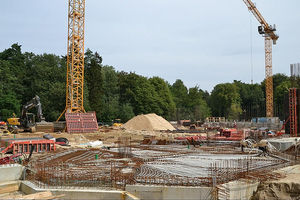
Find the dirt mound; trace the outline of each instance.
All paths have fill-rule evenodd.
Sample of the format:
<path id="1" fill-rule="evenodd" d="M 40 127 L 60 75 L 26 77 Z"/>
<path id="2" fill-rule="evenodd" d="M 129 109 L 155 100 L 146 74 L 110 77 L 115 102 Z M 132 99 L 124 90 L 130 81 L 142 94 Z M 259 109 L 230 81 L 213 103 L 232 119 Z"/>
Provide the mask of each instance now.
<path id="1" fill-rule="evenodd" d="M 282 199 L 287 200 L 285 199 L 294 200 L 299 200 L 300 194 L 300 165 L 294 165 L 292 166 L 286 167 L 278 170 L 275 172 L 280 174 L 281 178 L 274 180 L 263 182 L 258 186 L 257 190 L 252 197 L 251 200 L 269 199 L 272 200 Z"/>
<path id="2" fill-rule="evenodd" d="M 251 199 L 252 200 L 268 199 L 273 200 L 281 199 L 298 200 L 299 198 L 300 193 L 299 186 L 298 184 L 288 183 L 261 183 L 258 188 L 258 189 L 254 194 Z"/>
<path id="3" fill-rule="evenodd" d="M 153 113 L 151 114 L 143 115 L 139 115 L 133 118 L 123 125 L 123 129 L 124 128 L 128 130 L 141 130 L 152 131 L 171 130 L 175 130 L 175 128 L 167 121 L 164 118 Z"/>

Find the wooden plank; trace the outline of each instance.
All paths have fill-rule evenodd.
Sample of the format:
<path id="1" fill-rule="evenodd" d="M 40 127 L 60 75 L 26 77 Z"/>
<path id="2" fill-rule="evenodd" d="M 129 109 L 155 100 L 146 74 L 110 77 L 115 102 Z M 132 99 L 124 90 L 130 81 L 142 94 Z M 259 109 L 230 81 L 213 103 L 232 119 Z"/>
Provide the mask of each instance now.
<path id="1" fill-rule="evenodd" d="M 32 194 L 26 195 L 20 198 L 21 199 L 54 199 L 59 198 L 65 196 L 64 194 L 60 195 L 53 196 L 51 192 L 49 191 L 45 191 L 47 192 L 40 192 Z"/>
<path id="2" fill-rule="evenodd" d="M 0 194 L 9 193 L 14 192 L 19 190 L 19 185 L 17 184 L 10 184 L 12 185 L 2 186 L 0 188 Z"/>
<path id="3" fill-rule="evenodd" d="M 45 199 L 45 197 L 49 197 L 53 195 L 52 194 L 50 191 L 45 191 L 47 192 L 40 192 L 36 193 L 23 196 L 21 199 Z"/>
<path id="4" fill-rule="evenodd" d="M 49 200 L 52 199 L 58 199 L 65 196 L 65 194 L 60 194 L 62 195 L 51 196 L 53 197 L 48 198 Z"/>

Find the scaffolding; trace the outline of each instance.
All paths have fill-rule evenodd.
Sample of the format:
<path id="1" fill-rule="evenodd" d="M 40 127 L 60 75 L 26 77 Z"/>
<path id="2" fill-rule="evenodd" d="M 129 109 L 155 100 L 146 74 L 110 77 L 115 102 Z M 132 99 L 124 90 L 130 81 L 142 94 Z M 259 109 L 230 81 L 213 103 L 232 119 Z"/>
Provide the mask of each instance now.
<path id="1" fill-rule="evenodd" d="M 298 127 L 297 120 L 297 89 L 295 88 L 290 88 L 289 91 L 289 106 L 290 130 L 290 136 L 293 137 L 297 137 L 297 125 Z"/>

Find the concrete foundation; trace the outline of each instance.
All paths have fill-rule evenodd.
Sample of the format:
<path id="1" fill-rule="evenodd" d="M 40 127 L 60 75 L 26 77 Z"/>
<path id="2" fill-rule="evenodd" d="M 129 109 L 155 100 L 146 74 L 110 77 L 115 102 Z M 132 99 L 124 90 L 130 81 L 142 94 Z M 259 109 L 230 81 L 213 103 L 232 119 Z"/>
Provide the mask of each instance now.
<path id="1" fill-rule="evenodd" d="M 218 196 L 220 200 L 234 200 L 238 199 L 243 200 L 249 200 L 252 196 L 255 191 L 256 191 L 259 184 L 259 182 L 257 181 L 250 182 L 244 181 L 231 181 L 233 182 L 226 183 L 218 187 L 220 188 Z"/>
<path id="2" fill-rule="evenodd" d="M 65 188 L 59 189 L 43 188 L 39 188 L 35 187 L 35 185 L 28 181 L 23 181 L 20 186 L 20 190 L 24 193 L 27 194 L 31 194 L 39 192 L 50 191 L 55 195 L 59 195 L 63 194 L 66 195 L 60 198 L 61 199 L 69 199 L 76 200 L 87 199 L 91 200 L 95 199 L 100 200 L 113 200 L 111 199 L 118 200 L 138 200 L 140 199 L 131 194 L 125 191 L 109 190 L 102 190 L 83 188 Z"/>
<path id="3" fill-rule="evenodd" d="M 20 181 L 23 174 L 24 168 L 22 165 L 16 164 L 10 165 L 0 165 L 0 199 L 2 194 L 7 194 L 12 193 L 16 191 L 20 191 L 25 194 L 31 194 L 39 192 L 50 191 L 55 195 L 65 194 L 65 196 L 59 199 L 88 199 L 109 200 L 113 199 L 116 200 L 140 200 L 138 198 L 128 192 L 124 191 L 110 190 L 103 190 L 83 188 L 65 188 L 60 189 L 44 188 L 39 188 L 35 186 L 35 185 L 28 181 Z"/>
<path id="4" fill-rule="evenodd" d="M 142 200 L 192 200 L 190 199 L 197 200 L 207 199 L 205 200 L 213 199 L 212 196 L 212 188 L 208 187 L 195 187 L 173 186 L 161 186 L 147 185 L 149 186 L 143 185 L 127 185 L 125 190 L 136 196 Z"/>
<path id="5" fill-rule="evenodd" d="M 0 182 L 2 182 L 15 181 L 20 179 L 23 173 L 24 167 L 22 165 L 16 164 L 10 164 L 6 165 L 0 165 Z"/>

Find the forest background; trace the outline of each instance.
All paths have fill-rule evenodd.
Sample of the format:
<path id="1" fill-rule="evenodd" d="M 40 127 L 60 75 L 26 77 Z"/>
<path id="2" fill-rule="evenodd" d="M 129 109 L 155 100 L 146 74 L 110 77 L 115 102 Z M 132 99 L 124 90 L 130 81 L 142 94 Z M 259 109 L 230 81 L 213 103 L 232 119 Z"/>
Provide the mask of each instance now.
<path id="1" fill-rule="evenodd" d="M 202 120 L 209 116 L 222 117 L 232 120 L 249 120 L 254 117 L 261 117 L 265 116 L 265 79 L 259 84 L 250 84 L 235 80 L 231 83 L 223 83 L 216 85 L 210 93 L 201 89 L 199 85 L 189 88 L 179 79 L 172 84 L 159 77 L 145 77 L 132 72 L 116 71 L 113 66 L 102 65 L 102 57 L 96 52 L 87 49 L 85 55 L 85 71 L 84 106 L 87 111 L 96 111 L 98 121 L 106 122 L 110 122 L 115 119 L 120 119 L 124 122 L 139 114 L 155 113 L 169 120 L 190 119 L 193 121 Z M 33 53 L 25 52 L 21 52 L 21 45 L 17 44 L 13 44 L 10 48 L 0 52 L 0 114 L 1 120 L 5 120 L 15 114 L 19 116 L 23 105 L 30 100 L 36 95 L 40 96 L 44 115 L 47 121 L 55 121 L 65 108 L 66 68 L 66 56 L 59 56 L 52 54 L 47 54 L 37 55 Z M 291 86 L 291 81 L 289 77 L 283 74 L 275 74 L 273 77 L 274 91 L 274 115 L 285 121 L 286 116 L 284 111 L 288 96 L 288 90 Z"/>

